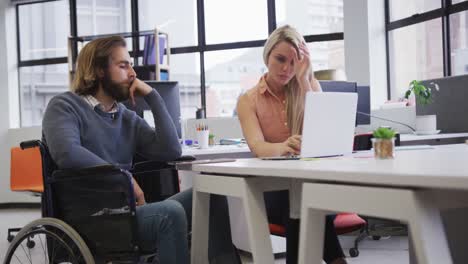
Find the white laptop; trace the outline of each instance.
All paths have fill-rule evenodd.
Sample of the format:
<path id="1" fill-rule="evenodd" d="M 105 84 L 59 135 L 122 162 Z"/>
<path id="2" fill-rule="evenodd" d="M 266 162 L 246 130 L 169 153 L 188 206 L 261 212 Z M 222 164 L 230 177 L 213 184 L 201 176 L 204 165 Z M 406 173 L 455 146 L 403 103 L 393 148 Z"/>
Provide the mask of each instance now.
<path id="1" fill-rule="evenodd" d="M 356 118 L 357 104 L 357 93 L 323 92 L 319 93 L 309 92 L 306 95 L 301 151 L 300 156 L 272 157 L 266 157 L 261 159 L 270 160 L 296 159 L 305 158 L 338 156 L 352 153 Z"/>

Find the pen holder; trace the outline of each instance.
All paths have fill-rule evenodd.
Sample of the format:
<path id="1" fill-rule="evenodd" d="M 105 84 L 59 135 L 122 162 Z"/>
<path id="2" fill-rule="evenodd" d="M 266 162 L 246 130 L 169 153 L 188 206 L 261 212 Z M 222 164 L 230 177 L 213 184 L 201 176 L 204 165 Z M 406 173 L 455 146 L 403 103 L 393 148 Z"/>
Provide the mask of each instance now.
<path id="1" fill-rule="evenodd" d="M 371 138 L 374 151 L 374 154 L 375 158 L 380 159 L 390 159 L 394 158 L 394 154 L 395 138 L 387 139 L 375 138 Z"/>
<path id="2" fill-rule="evenodd" d="M 198 130 L 200 131 L 196 131 L 196 135 L 198 143 L 200 149 L 205 149 L 209 147 L 209 130 Z"/>

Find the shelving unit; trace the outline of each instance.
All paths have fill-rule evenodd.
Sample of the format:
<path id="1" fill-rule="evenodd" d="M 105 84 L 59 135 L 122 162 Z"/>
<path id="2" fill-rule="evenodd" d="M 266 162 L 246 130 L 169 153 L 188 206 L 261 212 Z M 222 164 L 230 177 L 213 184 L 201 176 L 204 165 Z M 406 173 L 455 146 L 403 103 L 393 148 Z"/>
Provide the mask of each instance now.
<path id="1" fill-rule="evenodd" d="M 166 81 L 170 80 L 170 56 L 169 35 L 165 32 L 158 30 L 156 27 L 154 30 L 109 34 L 84 36 L 72 37 L 68 37 L 68 58 L 69 78 L 71 83 L 76 69 L 76 62 L 78 54 L 78 46 L 83 47 L 85 43 L 100 38 L 114 36 L 120 36 L 124 38 L 131 38 L 134 46 L 132 52 L 131 50 L 130 55 L 134 60 L 134 68 L 140 78 L 146 80 L 151 80 L 162 81 L 161 74 L 168 76 L 163 80 Z M 139 37 L 151 36 L 149 35 L 154 35 L 154 60 L 155 64 L 147 65 L 142 65 L 143 59 L 139 62 L 139 58 L 143 58 L 145 54 L 144 50 L 135 49 L 135 45 L 139 45 L 140 42 Z M 163 37 L 165 41 L 165 51 L 163 54 L 163 64 L 160 63 L 160 53 L 159 38 Z"/>

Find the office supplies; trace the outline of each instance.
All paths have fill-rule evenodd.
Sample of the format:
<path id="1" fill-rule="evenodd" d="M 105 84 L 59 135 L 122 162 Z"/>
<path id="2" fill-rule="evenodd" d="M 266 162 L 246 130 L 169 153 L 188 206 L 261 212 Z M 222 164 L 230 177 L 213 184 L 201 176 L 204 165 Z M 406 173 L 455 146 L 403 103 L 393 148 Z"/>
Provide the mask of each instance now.
<path id="1" fill-rule="evenodd" d="M 239 144 L 246 143 L 246 142 L 244 138 L 222 138 L 224 139 L 220 139 L 220 145 L 234 145 Z"/>

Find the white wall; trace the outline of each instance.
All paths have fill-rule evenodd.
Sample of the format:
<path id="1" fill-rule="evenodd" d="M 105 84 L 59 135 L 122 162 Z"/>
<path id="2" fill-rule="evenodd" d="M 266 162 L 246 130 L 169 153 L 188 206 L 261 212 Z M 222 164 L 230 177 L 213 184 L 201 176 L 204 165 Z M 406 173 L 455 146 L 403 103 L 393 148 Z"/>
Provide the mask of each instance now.
<path id="1" fill-rule="evenodd" d="M 15 10 L 13 6 L 8 3 L 11 1 L 0 1 L 0 89 L 1 93 L 0 100 L 0 203 L 17 202 L 25 202 L 38 201 L 38 198 L 34 198 L 29 195 L 11 192 L 9 188 L 10 183 L 9 179 L 10 175 L 10 147 L 16 145 L 22 140 L 36 138 L 40 138 L 40 128 L 16 129 L 10 129 L 10 127 L 17 127 L 19 123 L 18 98 L 18 77 L 17 64 L 15 14 Z"/>
<path id="2" fill-rule="evenodd" d="M 348 1 L 344 0 L 344 25 L 345 59 L 345 67 L 348 80 L 352 81 L 356 81 L 361 85 L 370 85 L 371 89 L 371 108 L 375 109 L 387 100 L 386 52 L 385 31 L 384 0 L 358 0 Z"/>

